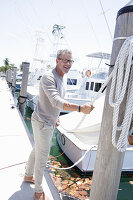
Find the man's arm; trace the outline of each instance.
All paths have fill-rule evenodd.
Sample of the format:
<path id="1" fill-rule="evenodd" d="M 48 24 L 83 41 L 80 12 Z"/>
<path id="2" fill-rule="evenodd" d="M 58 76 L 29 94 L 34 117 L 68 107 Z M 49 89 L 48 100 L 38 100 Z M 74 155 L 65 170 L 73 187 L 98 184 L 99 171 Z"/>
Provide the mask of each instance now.
<path id="1" fill-rule="evenodd" d="M 79 105 L 67 102 L 67 101 L 60 97 L 60 96 L 56 87 L 56 85 L 53 77 L 51 76 L 45 76 L 47 75 L 43 76 L 42 80 L 41 81 L 41 85 L 52 105 L 61 109 L 71 111 L 79 111 Z M 94 107 L 87 103 L 83 105 L 80 108 L 80 112 L 83 112 L 84 114 L 88 114 L 92 111 Z"/>
<path id="2" fill-rule="evenodd" d="M 87 103 L 83 105 L 80 106 L 80 110 L 79 107 L 79 105 L 70 103 L 64 103 L 63 106 L 63 110 L 74 111 L 79 111 L 85 114 L 89 114 L 94 108 L 91 104 L 90 106 L 89 103 Z"/>

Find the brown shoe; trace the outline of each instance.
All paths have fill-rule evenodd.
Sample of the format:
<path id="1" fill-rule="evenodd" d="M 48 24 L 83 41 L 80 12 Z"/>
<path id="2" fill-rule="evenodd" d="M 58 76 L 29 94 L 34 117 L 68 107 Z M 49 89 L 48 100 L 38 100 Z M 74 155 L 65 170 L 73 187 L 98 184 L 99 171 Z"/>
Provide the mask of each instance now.
<path id="1" fill-rule="evenodd" d="M 35 192 L 34 195 L 34 200 L 45 200 L 45 196 L 44 192 L 39 193 Z"/>
<path id="2" fill-rule="evenodd" d="M 26 182 L 34 184 L 35 182 L 35 180 L 33 176 L 24 176 L 24 182 Z"/>

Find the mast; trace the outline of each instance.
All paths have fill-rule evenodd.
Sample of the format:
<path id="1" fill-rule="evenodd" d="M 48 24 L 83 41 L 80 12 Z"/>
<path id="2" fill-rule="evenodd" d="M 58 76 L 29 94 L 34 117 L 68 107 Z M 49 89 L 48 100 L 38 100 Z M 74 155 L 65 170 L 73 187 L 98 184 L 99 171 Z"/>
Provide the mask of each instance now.
<path id="1" fill-rule="evenodd" d="M 36 43 L 34 55 L 33 60 L 31 71 L 33 71 L 37 68 L 38 69 L 43 68 L 45 63 L 46 63 L 46 55 L 45 51 L 46 53 L 45 45 L 45 41 L 44 36 L 45 32 L 37 31 L 36 34 Z"/>

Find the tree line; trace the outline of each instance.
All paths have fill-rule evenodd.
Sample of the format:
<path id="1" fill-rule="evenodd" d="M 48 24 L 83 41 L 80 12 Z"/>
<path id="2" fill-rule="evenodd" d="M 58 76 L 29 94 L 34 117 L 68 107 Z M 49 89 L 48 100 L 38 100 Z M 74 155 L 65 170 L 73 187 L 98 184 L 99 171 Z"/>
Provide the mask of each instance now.
<path id="1" fill-rule="evenodd" d="M 8 58 L 5 58 L 3 61 L 4 65 L 0 67 L 0 72 L 6 73 L 7 70 L 11 68 L 13 69 L 15 65 L 10 63 Z M 23 67 L 21 63 L 20 66 L 19 65 L 21 72 Z"/>
<path id="2" fill-rule="evenodd" d="M 0 72 L 6 73 L 7 70 L 14 67 L 14 64 L 10 64 L 9 61 L 9 60 L 10 59 L 6 58 L 2 61 L 4 62 L 4 66 L 1 66 L 0 68 Z"/>

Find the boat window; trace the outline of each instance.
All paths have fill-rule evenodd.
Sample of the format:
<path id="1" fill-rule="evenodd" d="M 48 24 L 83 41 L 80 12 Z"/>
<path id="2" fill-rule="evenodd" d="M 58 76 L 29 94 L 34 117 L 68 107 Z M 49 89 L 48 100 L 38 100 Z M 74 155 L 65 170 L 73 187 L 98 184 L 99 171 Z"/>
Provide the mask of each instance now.
<path id="1" fill-rule="evenodd" d="M 86 88 L 84 89 L 89 90 L 89 82 L 86 82 Z"/>
<path id="2" fill-rule="evenodd" d="M 93 90 L 94 86 L 94 82 L 91 82 L 90 90 Z"/>
<path id="3" fill-rule="evenodd" d="M 77 79 L 73 79 L 67 78 L 67 85 L 77 85 Z"/>
<path id="4" fill-rule="evenodd" d="M 22 74 L 21 74 L 16 75 L 22 77 Z"/>
<path id="5" fill-rule="evenodd" d="M 101 87 L 102 83 L 95 83 L 95 86 L 94 91 L 98 92 Z"/>

